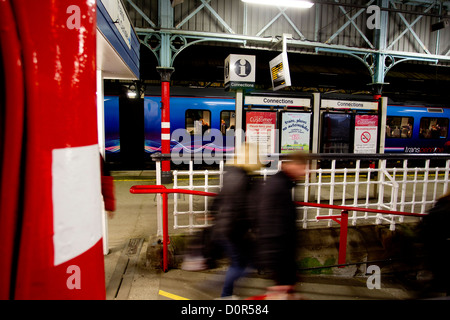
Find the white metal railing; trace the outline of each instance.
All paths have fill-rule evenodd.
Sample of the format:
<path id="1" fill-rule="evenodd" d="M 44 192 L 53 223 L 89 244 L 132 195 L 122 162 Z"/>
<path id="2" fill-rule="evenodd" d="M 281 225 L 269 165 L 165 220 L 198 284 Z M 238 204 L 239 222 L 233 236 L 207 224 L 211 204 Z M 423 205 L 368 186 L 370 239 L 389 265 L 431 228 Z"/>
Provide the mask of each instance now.
<path id="1" fill-rule="evenodd" d="M 337 167 L 344 162 L 331 158 L 329 168 L 316 168 L 317 161 L 312 159 L 304 181 L 299 182 L 292 192 L 295 201 L 320 203 L 416 213 L 426 213 L 437 199 L 448 191 L 450 164 L 450 156 L 444 159 L 446 165 L 442 167 L 430 167 L 430 159 L 426 160 L 423 167 L 408 167 L 408 159 L 403 159 L 393 167 L 387 167 L 388 158 L 371 161 L 378 166 L 367 166 L 367 159 L 355 159 L 359 155 L 354 155 L 353 166 Z M 210 197 L 198 197 L 191 195 L 174 195 L 173 207 L 174 229 L 187 228 L 191 230 L 209 225 L 208 215 L 211 204 L 214 199 Z M 221 160 L 217 170 L 194 170 L 194 163 L 191 159 L 188 170 L 173 170 L 173 188 L 205 191 L 210 192 L 217 192 L 222 188 L 225 161 Z M 394 215 L 386 215 L 364 212 L 352 212 L 349 216 L 352 225 L 389 223 L 391 230 L 395 230 L 395 224 L 404 222 L 405 217 Z M 318 222 L 317 216 L 332 215 L 332 209 L 326 209 L 306 207 L 299 207 L 299 224 L 304 228 L 312 227 L 331 226 L 332 220 Z M 277 169 L 264 169 L 254 172 L 262 176 L 264 180 L 278 171 L 283 160 L 279 160 Z"/>
<path id="2" fill-rule="evenodd" d="M 174 179 L 173 184 L 173 189 L 186 189 L 193 190 L 200 189 L 201 191 L 212 192 L 219 192 L 222 187 L 224 170 L 224 161 L 222 160 L 219 164 L 219 170 L 194 170 L 193 160 L 189 162 L 189 170 L 183 171 L 173 170 L 173 177 Z M 208 212 L 209 204 L 215 199 L 210 199 L 210 197 L 201 197 L 203 201 L 203 207 L 201 210 L 194 208 L 194 195 L 188 195 L 188 207 L 180 209 L 178 200 L 179 196 L 185 198 L 185 195 L 174 195 L 174 207 L 173 211 L 174 221 L 174 229 L 183 228 L 200 228 L 208 225 Z M 194 184 L 194 177 L 203 175 L 203 184 Z M 209 184 L 209 177 L 217 177 L 218 184 Z M 189 177 L 187 185 L 180 183 L 180 178 L 185 176 Z M 199 224 L 193 217 L 200 215 L 204 223 Z M 188 218 L 188 222 L 183 224 L 179 222 L 183 216 Z"/>

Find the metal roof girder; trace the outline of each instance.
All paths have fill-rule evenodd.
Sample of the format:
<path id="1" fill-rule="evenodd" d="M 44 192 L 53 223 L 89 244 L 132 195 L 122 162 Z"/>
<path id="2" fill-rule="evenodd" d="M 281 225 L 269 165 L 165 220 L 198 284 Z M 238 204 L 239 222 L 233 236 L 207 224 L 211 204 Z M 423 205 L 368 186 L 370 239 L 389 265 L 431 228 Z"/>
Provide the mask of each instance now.
<path id="1" fill-rule="evenodd" d="M 436 57 L 424 56 L 411 56 L 402 54 L 388 53 L 381 51 L 364 53 L 359 51 L 328 48 L 316 48 L 316 52 L 324 52 L 337 53 L 349 55 L 361 61 L 367 68 L 372 78 L 372 84 L 385 84 L 384 80 L 386 75 L 390 69 L 399 63 L 406 61 L 423 61 L 436 63 L 440 60 Z M 391 59 L 391 63 L 386 64 L 387 58 Z M 372 60 L 370 63 L 369 58 Z"/>
<path id="2" fill-rule="evenodd" d="M 367 10 L 365 8 L 358 10 L 350 19 L 346 13 L 346 18 L 348 19 L 329 39 L 325 41 L 325 43 L 329 43 L 330 42 L 342 32 L 348 25 L 352 23 L 354 24 L 353 20 L 354 20 L 360 15 Z M 376 0 L 372 0 L 367 3 L 367 6 L 369 6 Z M 340 6 L 341 10 L 343 10 L 345 11 L 342 6 Z"/>
<path id="3" fill-rule="evenodd" d="M 391 43 L 388 47 L 388 49 L 392 47 L 407 31 L 411 31 L 410 32 L 422 48 L 427 54 L 430 54 L 429 50 L 426 47 L 418 36 L 412 28 L 417 22 L 423 18 L 423 15 L 419 15 L 411 24 L 407 21 L 403 14 L 399 12 L 397 12 L 397 14 L 406 26 L 407 28 Z M 434 3 L 424 10 L 424 13 L 426 13 L 432 9 L 435 5 Z M 395 5 L 394 1 L 390 0 L 391 4 L 396 10 L 397 8 Z"/>
<path id="4" fill-rule="evenodd" d="M 155 34 L 163 32 L 166 33 L 182 35 L 193 38 L 206 38 L 210 41 L 216 41 L 227 40 L 230 42 L 256 42 L 262 44 L 266 44 L 268 49 L 280 40 L 275 37 L 260 37 L 236 34 L 220 33 L 197 31 L 192 31 L 176 29 L 162 29 L 158 31 L 147 28 L 136 28 L 137 34 L 142 35 Z M 327 44 L 322 42 L 298 40 L 294 39 L 286 39 L 286 43 L 291 46 L 305 47 L 323 49 L 322 51 L 329 49 L 337 51 L 338 50 L 342 50 L 342 52 L 337 52 L 346 54 L 350 51 L 360 53 L 382 53 L 388 55 L 393 55 L 412 58 L 425 59 L 434 59 L 446 61 L 450 61 L 449 52 L 445 55 L 438 55 L 408 52 L 403 52 L 391 50 L 377 50 L 366 48 L 349 47 L 344 45 Z"/>
<path id="5" fill-rule="evenodd" d="M 357 31 L 366 42 L 369 46 L 369 47 L 373 49 L 374 47 L 373 45 L 367 38 L 353 20 L 357 18 L 350 18 L 347 11 L 342 7 L 344 6 L 339 6 L 339 9 L 343 12 L 345 16 L 350 22 Z M 366 5 L 369 6 L 371 5 L 373 1 L 371 1 Z M 337 3 L 339 3 L 339 1 L 337 0 L 333 0 Z"/>
<path id="6" fill-rule="evenodd" d="M 144 20 L 148 22 L 151 27 L 155 28 L 156 26 L 156 25 L 141 9 L 131 0 L 127 0 L 127 1 L 136 11 L 140 15 L 144 18 Z"/>

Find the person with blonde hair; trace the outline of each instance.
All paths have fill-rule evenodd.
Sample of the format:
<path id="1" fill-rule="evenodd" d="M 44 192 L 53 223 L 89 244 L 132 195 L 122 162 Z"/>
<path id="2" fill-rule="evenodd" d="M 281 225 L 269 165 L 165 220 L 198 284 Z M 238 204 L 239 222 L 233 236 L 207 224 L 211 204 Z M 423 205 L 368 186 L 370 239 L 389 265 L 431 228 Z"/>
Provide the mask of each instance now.
<path id="1" fill-rule="evenodd" d="M 213 205 L 213 209 L 217 209 L 214 226 L 213 225 L 214 240 L 222 246 L 225 252 L 230 259 L 230 264 L 226 274 L 224 284 L 221 295 L 222 298 L 228 298 L 233 297 L 234 282 L 243 276 L 247 267 L 252 262 L 251 254 L 253 251 L 254 245 L 251 233 L 252 228 L 251 207 L 249 196 L 253 187 L 253 173 L 261 167 L 258 157 L 256 146 L 247 143 L 242 146 L 239 153 L 234 158 L 233 164 L 227 164 L 225 173 L 223 179 L 223 186 Z"/>

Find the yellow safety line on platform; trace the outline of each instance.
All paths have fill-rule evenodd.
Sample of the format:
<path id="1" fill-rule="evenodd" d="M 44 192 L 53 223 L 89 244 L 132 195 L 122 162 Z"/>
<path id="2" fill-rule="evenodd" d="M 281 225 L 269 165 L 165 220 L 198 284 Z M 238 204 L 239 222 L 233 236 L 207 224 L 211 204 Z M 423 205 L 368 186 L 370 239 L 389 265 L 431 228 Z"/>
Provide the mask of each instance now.
<path id="1" fill-rule="evenodd" d="M 159 295 L 175 300 L 191 300 L 186 298 L 173 294 L 172 294 L 168 292 L 162 291 L 164 290 L 159 290 Z"/>

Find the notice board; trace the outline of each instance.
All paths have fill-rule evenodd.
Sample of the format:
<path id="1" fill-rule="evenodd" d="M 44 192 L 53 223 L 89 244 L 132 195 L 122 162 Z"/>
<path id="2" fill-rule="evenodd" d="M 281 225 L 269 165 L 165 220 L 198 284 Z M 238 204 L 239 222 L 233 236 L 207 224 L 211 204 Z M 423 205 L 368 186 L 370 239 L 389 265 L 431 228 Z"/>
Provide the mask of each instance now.
<path id="1" fill-rule="evenodd" d="M 275 153 L 276 137 L 276 121 L 277 117 L 276 112 L 264 112 L 250 111 L 246 113 L 246 141 L 250 143 L 254 143 L 259 145 L 259 154 L 270 154 Z"/>
<path id="2" fill-rule="evenodd" d="M 310 145 L 311 113 L 287 112 L 283 112 L 281 115 L 281 153 L 289 153 L 297 151 L 309 151 Z"/>
<path id="3" fill-rule="evenodd" d="M 377 149 L 378 123 L 378 115 L 355 115 L 355 125 L 354 148 L 354 153 L 366 153 L 368 154 L 372 153 L 376 153 Z"/>

